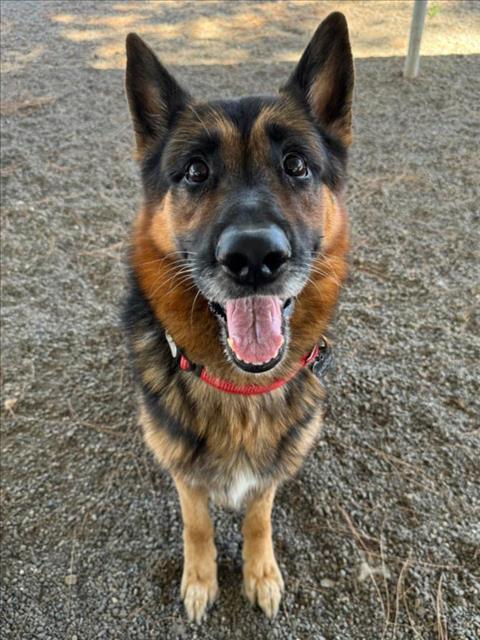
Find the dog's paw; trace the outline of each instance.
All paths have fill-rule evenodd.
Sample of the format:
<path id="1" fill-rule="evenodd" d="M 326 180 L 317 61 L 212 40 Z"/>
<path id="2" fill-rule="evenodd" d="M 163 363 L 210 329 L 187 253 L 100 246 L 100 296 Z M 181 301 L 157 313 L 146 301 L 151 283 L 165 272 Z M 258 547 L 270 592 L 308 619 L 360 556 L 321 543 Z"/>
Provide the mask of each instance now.
<path id="1" fill-rule="evenodd" d="M 284 590 L 284 584 L 282 576 L 275 560 L 266 562 L 262 561 L 245 563 L 243 571 L 244 579 L 244 593 L 253 606 L 256 602 L 268 618 L 273 618 L 277 615 L 282 594 Z"/>
<path id="2" fill-rule="evenodd" d="M 216 598 L 218 593 L 218 586 L 215 574 L 207 577 L 200 577 L 196 571 L 185 571 L 183 575 L 181 587 L 181 594 L 187 615 L 190 621 L 198 623 L 202 620 L 205 615 L 208 606 L 212 604 Z"/>

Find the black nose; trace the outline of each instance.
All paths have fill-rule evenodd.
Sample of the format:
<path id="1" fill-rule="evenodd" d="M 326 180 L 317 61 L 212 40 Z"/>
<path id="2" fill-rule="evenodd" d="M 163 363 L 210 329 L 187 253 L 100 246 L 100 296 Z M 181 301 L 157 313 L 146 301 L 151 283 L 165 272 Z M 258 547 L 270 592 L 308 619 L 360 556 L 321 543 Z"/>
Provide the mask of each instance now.
<path id="1" fill-rule="evenodd" d="M 291 258 L 291 249 L 290 244 L 284 232 L 277 226 L 274 225 L 264 228 L 228 226 L 222 233 L 218 241 L 216 252 L 216 258 L 226 272 L 238 282 L 256 285 L 264 284 L 275 279 L 281 271 L 282 266 Z"/>

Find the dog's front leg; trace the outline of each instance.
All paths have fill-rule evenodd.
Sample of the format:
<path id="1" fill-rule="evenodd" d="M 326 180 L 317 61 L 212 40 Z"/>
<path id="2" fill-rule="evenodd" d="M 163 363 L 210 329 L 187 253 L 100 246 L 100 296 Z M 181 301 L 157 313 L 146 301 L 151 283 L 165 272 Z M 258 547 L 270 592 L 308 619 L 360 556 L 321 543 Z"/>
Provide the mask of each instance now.
<path id="1" fill-rule="evenodd" d="M 198 622 L 204 617 L 207 606 L 214 601 L 218 591 L 217 578 L 216 552 L 213 527 L 208 510 L 208 494 L 206 490 L 198 488 L 193 488 L 178 478 L 174 478 L 180 501 L 184 529 L 183 533 L 184 545 L 184 565 L 181 586 L 181 594 L 189 619 Z"/>
<path id="2" fill-rule="evenodd" d="M 284 585 L 283 580 L 274 555 L 271 533 L 271 514 L 276 487 L 271 487 L 253 498 L 248 503 L 243 526 L 243 557 L 244 563 L 243 570 L 245 594 L 253 605 L 257 603 L 268 617 L 272 618 L 277 614 Z"/>

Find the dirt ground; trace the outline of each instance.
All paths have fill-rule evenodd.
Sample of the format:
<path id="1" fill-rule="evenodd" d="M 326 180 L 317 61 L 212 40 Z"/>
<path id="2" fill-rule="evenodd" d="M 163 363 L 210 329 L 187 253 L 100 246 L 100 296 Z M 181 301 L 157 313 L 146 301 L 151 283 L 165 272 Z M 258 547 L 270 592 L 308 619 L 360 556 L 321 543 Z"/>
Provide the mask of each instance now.
<path id="1" fill-rule="evenodd" d="M 479 258 L 479 75 L 480 4 L 471 2 L 430 2 L 420 79 L 406 82 L 401 75 L 412 4 L 403 2 L 166 2 L 22 2 L 2 3 L 2 265 L 3 269 L 2 392 L 2 638 L 72 640 L 150 638 L 262 638 L 336 640 L 472 640 L 480 635 L 480 454 L 478 364 L 480 357 L 478 306 Z M 197 97 L 276 91 L 320 19 L 333 9 L 344 9 L 351 24 L 357 76 L 354 144 L 350 166 L 349 201 L 353 238 L 350 276 L 336 321 L 336 367 L 328 376 L 329 399 L 323 436 L 299 475 L 280 490 L 274 512 L 274 539 L 287 590 L 278 618 L 271 624 L 241 596 L 240 514 L 215 510 L 221 596 L 200 628 L 186 622 L 178 596 L 182 561 L 179 508 L 172 484 L 143 447 L 136 425 L 132 385 L 118 320 L 119 304 L 125 289 L 125 250 L 129 227 L 141 196 L 123 87 L 123 40 L 129 29 L 140 31 Z"/>

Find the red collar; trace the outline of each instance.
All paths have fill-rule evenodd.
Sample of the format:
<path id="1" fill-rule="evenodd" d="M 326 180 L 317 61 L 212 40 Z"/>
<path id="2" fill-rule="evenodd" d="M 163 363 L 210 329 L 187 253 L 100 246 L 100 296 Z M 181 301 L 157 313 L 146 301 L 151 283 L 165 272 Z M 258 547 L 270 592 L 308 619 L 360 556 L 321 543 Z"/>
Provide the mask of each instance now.
<path id="1" fill-rule="evenodd" d="M 204 366 L 196 364 L 190 361 L 181 351 L 168 333 L 165 333 L 166 337 L 173 356 L 181 370 L 191 372 L 209 385 L 216 389 L 226 393 L 246 396 L 253 395 L 258 395 L 268 393 L 283 386 L 291 380 L 305 367 L 309 367 L 317 377 L 321 377 L 330 363 L 331 359 L 331 348 L 330 344 L 325 337 L 322 337 L 318 344 L 315 344 L 311 351 L 303 356 L 298 363 L 296 368 L 289 376 L 277 379 L 267 385 L 263 385 L 249 384 L 241 386 L 229 381 L 214 376 L 208 372 Z"/>

